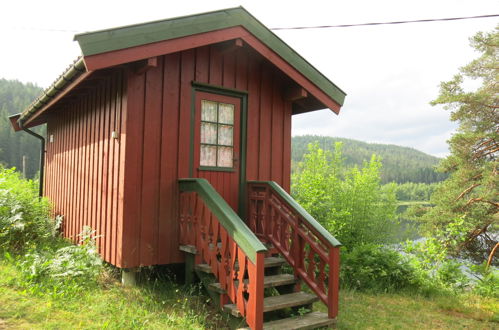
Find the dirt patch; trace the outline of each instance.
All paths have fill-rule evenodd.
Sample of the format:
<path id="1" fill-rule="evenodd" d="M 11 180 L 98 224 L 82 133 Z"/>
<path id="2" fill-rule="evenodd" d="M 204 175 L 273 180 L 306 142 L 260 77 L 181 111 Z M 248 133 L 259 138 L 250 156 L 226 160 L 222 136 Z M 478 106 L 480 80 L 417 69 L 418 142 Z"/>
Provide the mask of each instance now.
<path id="1" fill-rule="evenodd" d="M 450 310 L 440 310 L 441 313 L 455 317 L 464 318 L 473 318 L 467 315 L 456 311 Z"/>
<path id="2" fill-rule="evenodd" d="M 486 315 L 487 313 L 484 314 L 475 312 L 469 313 L 464 313 L 456 311 L 450 310 L 440 310 L 441 313 L 454 317 L 459 318 L 465 319 L 469 319 L 481 322 L 489 322 L 492 315 Z"/>
<path id="3" fill-rule="evenodd" d="M 0 329 L 5 329 L 9 328 L 7 326 L 7 322 L 1 319 L 0 320 Z"/>

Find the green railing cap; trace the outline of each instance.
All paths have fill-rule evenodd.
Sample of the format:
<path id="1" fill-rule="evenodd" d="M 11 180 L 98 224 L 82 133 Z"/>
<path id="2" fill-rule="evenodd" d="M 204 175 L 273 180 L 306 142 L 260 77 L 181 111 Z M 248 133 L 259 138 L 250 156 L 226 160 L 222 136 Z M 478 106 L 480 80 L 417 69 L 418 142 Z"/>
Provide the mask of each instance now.
<path id="1" fill-rule="evenodd" d="M 269 185 L 278 195 L 282 198 L 303 218 L 308 222 L 310 226 L 316 230 L 320 235 L 333 246 L 336 247 L 342 246 L 343 245 L 312 216 L 285 191 L 280 185 L 273 181 L 248 181 L 248 183 L 261 183 Z"/>

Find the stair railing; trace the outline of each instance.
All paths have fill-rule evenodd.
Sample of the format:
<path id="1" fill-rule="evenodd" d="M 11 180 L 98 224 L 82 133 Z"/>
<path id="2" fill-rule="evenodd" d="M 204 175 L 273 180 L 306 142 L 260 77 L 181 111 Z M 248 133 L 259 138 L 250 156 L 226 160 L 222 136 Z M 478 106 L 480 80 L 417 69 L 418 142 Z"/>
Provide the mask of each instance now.
<path id="1" fill-rule="evenodd" d="M 251 329 L 261 329 L 263 322 L 264 272 L 264 260 L 267 249 L 262 243 L 211 185 L 207 180 L 198 178 L 179 179 L 180 199 L 179 198 L 180 244 L 194 246 L 197 252 L 195 259 L 196 264 L 207 263 L 227 294 L 221 299 L 221 306 L 228 303 L 228 298 L 236 305 Z"/>
<path id="2" fill-rule="evenodd" d="M 248 189 L 248 224 L 250 228 L 261 239 L 270 243 L 279 251 L 293 268 L 296 276 L 309 286 L 328 307 L 328 314 L 329 318 L 335 318 L 338 313 L 339 275 L 339 249 L 341 244 L 288 194 L 283 188 L 273 181 L 250 181 Z"/>

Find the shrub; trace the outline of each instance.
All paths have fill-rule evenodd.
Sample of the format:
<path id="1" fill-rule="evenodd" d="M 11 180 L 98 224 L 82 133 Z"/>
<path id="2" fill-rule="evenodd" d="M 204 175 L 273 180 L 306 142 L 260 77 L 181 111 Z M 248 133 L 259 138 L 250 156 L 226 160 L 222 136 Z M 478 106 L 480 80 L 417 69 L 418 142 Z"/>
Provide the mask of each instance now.
<path id="1" fill-rule="evenodd" d="M 39 199 L 37 193 L 37 185 L 36 181 L 22 179 L 19 173 L 12 169 L 5 169 L 0 166 L 0 251 L 9 251 L 15 253 L 20 253 L 25 250 L 31 248 L 50 237 L 49 204 L 46 199 Z"/>
<path id="2" fill-rule="evenodd" d="M 472 290 L 477 294 L 484 296 L 495 298 L 499 298 L 499 270 L 492 266 L 488 267 L 485 262 L 481 265 L 477 265 L 471 266 L 471 270 L 475 273 L 473 274 L 478 278 Z"/>
<path id="3" fill-rule="evenodd" d="M 342 253 L 340 280 L 343 287 L 353 289 L 364 291 L 383 292 L 392 292 L 404 289 L 417 289 L 420 285 L 420 280 L 417 271 L 412 265 L 409 259 L 396 251 L 382 246 L 369 244 L 355 247 L 349 252 Z"/>
<path id="4" fill-rule="evenodd" d="M 97 283 L 97 279 L 103 268 L 102 261 L 96 250 L 94 232 L 89 227 L 85 227 L 83 232 L 79 235 L 82 237 L 80 245 L 74 245 L 70 242 L 59 238 L 54 240 L 53 244 L 40 247 L 31 251 L 17 261 L 17 266 L 21 271 L 22 277 L 18 279 L 17 284 L 28 289 L 33 293 L 45 293 L 71 295 L 76 294 L 81 289 Z"/>
<path id="5" fill-rule="evenodd" d="M 334 153 L 320 149 L 317 143 L 308 145 L 309 151 L 304 157 L 304 161 L 299 164 L 299 169 L 293 176 L 292 193 L 295 199 L 316 219 L 338 239 L 349 250 L 356 246 L 366 244 L 384 244 L 396 240 L 397 226 L 395 188 L 393 184 L 381 186 L 380 171 L 382 165 L 380 159 L 374 155 L 369 162 L 365 162 L 362 167 L 347 168 L 343 163 L 341 142 L 335 145 Z"/>
<path id="6" fill-rule="evenodd" d="M 58 295 L 75 295 L 82 288 L 95 283 L 102 269 L 102 262 L 96 250 L 94 232 L 89 228 L 85 228 L 81 235 L 80 245 L 75 245 L 64 239 L 55 235 L 55 225 L 60 224 L 60 219 L 54 223 L 50 219 L 50 207 L 46 199 L 40 199 L 37 194 L 37 185 L 35 181 L 23 179 L 14 169 L 5 169 L 0 166 L 0 255 L 16 265 L 21 270 L 22 276 L 15 281 L 17 285 L 25 288 L 33 293 L 47 293 Z"/>
<path id="7" fill-rule="evenodd" d="M 456 290 L 461 290 L 468 286 L 470 282 L 469 278 L 465 275 L 462 269 L 463 264 L 455 260 L 451 259 L 447 259 L 437 268 L 436 273 L 436 279 L 443 287 L 447 287 Z"/>

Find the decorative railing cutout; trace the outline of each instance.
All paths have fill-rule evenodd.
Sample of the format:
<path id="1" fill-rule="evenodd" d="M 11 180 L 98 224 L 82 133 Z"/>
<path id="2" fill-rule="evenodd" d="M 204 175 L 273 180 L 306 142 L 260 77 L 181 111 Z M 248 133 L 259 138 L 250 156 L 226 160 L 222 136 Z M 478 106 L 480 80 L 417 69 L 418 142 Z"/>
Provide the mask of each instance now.
<path id="1" fill-rule="evenodd" d="M 271 243 L 293 268 L 295 275 L 308 285 L 328 307 L 328 316 L 333 319 L 338 313 L 339 274 L 339 248 L 341 244 L 276 183 L 271 182 L 250 182 L 248 192 L 249 197 L 248 204 L 248 224 L 250 228 L 259 238 L 265 242 Z"/>
<path id="2" fill-rule="evenodd" d="M 180 233 L 180 244 L 195 246 L 197 253 L 195 260 L 196 264 L 204 263 L 209 265 L 212 272 L 216 277 L 225 293 L 221 298 L 221 308 L 230 301 L 238 307 L 239 311 L 252 329 L 261 329 L 263 322 L 263 300 L 264 260 L 266 248 L 239 217 L 205 179 L 180 179 L 180 203 L 179 207 Z"/>

